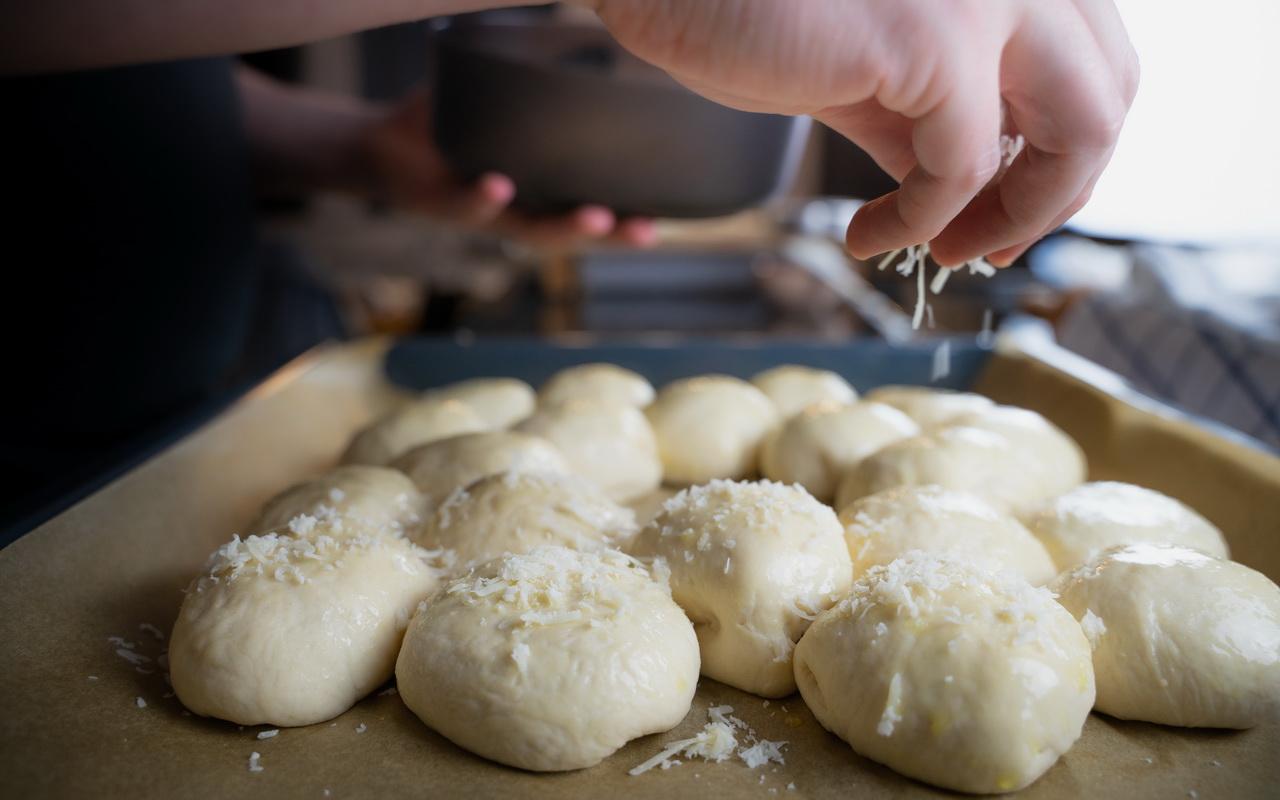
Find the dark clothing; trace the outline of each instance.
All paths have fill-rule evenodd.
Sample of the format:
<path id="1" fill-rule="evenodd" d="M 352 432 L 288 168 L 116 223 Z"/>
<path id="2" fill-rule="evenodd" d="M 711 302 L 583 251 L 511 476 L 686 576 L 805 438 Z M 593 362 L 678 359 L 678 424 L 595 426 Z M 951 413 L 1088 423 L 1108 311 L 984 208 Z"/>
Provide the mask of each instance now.
<path id="1" fill-rule="evenodd" d="M 82 472 L 116 447 L 218 390 L 243 353 L 257 282 L 253 204 L 247 150 L 231 60 L 218 58 L 0 81 L 4 115 L 0 130 L 3 189 L 8 199 L 0 244 L 6 260 L 0 278 L 8 310 L 0 327 L 8 362 L 0 436 L 0 508 L 17 495 L 47 490 L 61 477 Z"/>

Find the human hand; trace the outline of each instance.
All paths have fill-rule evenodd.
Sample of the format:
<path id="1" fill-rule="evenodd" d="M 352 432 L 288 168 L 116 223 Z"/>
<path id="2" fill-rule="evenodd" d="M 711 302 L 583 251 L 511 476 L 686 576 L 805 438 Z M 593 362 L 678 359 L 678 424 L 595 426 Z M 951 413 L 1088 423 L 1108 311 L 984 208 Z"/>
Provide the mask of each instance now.
<path id="1" fill-rule="evenodd" d="M 900 183 L 900 188 L 861 207 L 847 230 L 847 245 L 858 259 L 927 241 L 938 263 L 952 265 L 983 256 L 1003 267 L 1081 208 L 1110 157 L 1138 84 L 1138 61 L 1111 0 L 812 0 L 802 3 L 749 0 L 710 3 L 699 0 L 595 0 L 590 3 L 621 44 L 706 97 L 743 110 L 814 116 L 863 148 Z M 1025 137 L 1026 147 L 999 178 L 1001 132 Z"/>
<path id="2" fill-rule="evenodd" d="M 561 216 L 531 216 L 508 208 L 518 189 L 508 176 L 488 172 L 472 182 L 461 181 L 452 173 L 441 154 L 431 144 L 427 93 L 419 91 L 410 95 L 369 127 L 360 145 L 376 194 L 396 205 L 435 218 L 505 234 L 538 246 L 559 247 L 583 241 L 604 240 L 645 247 L 654 243 L 657 235 L 652 220 L 638 218 L 618 220 L 609 208 L 589 204 Z"/>

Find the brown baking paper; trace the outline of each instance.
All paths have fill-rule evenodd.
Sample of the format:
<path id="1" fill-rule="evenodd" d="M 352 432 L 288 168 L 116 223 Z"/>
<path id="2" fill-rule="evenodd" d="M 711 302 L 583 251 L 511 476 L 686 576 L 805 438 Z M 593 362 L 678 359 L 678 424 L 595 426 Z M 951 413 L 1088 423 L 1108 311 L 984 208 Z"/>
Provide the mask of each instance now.
<path id="1" fill-rule="evenodd" d="M 868 798 L 946 795 L 859 757 L 816 723 L 798 696 L 769 703 L 704 679 L 687 719 L 675 730 L 635 741 L 597 767 L 565 774 L 532 774 L 490 763 L 459 749 L 421 724 L 393 694 L 373 695 L 336 720 L 258 740 L 256 729 L 184 715 L 154 660 L 164 648 L 141 624 L 169 633 L 185 586 L 211 550 L 251 518 L 261 502 L 290 483 L 328 467 L 352 430 L 393 401 L 379 369 L 386 343 L 373 341 L 325 348 L 283 371 L 199 431 L 0 552 L 0 797 L 293 797 L 646 798 Z M 978 388 L 995 398 L 1040 410 L 1075 436 L 1088 451 L 1095 477 L 1136 480 L 1181 497 L 1223 527 L 1238 560 L 1280 578 L 1280 467 L 1276 459 L 1206 433 L 1183 421 L 1139 410 L 1025 355 L 995 355 Z M 1022 796 L 1028 797 L 1223 798 L 1275 797 L 1280 788 L 1280 736 L 1275 724 L 1243 733 L 1174 729 L 1092 715 L 1080 742 Z M 695 760 L 633 778 L 626 773 L 671 740 L 691 735 L 706 722 L 706 709 L 726 703 L 764 738 L 787 741 L 785 765 L 748 769 L 739 759 L 716 764 Z M 153 660 L 138 668 L 116 654 L 109 636 L 123 636 Z M 248 771 L 249 756 L 260 752 L 262 772 Z"/>

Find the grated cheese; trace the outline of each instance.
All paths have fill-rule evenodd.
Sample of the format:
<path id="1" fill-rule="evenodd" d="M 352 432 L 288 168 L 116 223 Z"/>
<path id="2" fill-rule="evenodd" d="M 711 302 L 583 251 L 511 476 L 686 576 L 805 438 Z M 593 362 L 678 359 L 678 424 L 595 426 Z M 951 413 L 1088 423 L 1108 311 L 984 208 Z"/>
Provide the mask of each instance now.
<path id="1" fill-rule="evenodd" d="M 936 382 L 945 378 L 950 374 L 951 348 L 949 340 L 944 339 L 934 351 L 931 375 L 931 382 Z"/>
<path id="2" fill-rule="evenodd" d="M 390 696 L 398 694 L 398 687 L 393 686 L 379 692 L 377 696 Z"/>
<path id="3" fill-rule="evenodd" d="M 137 696 L 135 699 L 135 704 L 137 708 L 141 709 L 146 708 L 148 704 L 143 697 Z"/>
<path id="4" fill-rule="evenodd" d="M 355 730 L 356 734 L 363 734 L 367 729 L 367 725 L 364 723 L 360 723 Z"/>
<path id="5" fill-rule="evenodd" d="M 702 730 L 693 737 L 673 742 L 657 754 L 629 771 L 628 775 L 635 776 L 666 764 L 669 768 L 672 757 L 682 754 L 688 757 L 697 757 L 711 761 L 720 762 L 731 758 L 738 743 L 731 727 L 722 722 L 714 721 L 706 724 Z"/>
<path id="6" fill-rule="evenodd" d="M 522 675 L 526 673 L 530 652 L 530 648 L 526 643 L 518 642 L 512 648 L 511 656 L 519 671 Z"/>
<path id="7" fill-rule="evenodd" d="M 148 633 L 154 637 L 158 641 L 163 641 L 165 637 L 164 633 L 155 625 L 148 623 L 143 623 L 138 626 L 140 630 Z"/>
<path id="8" fill-rule="evenodd" d="M 1091 609 L 1086 609 L 1085 613 L 1079 621 L 1080 625 L 1088 640 L 1092 650 L 1096 650 L 1099 645 L 1101 637 L 1108 631 L 1103 620 L 1092 612 Z"/>
<path id="9" fill-rule="evenodd" d="M 255 751 L 249 756 L 248 765 L 248 771 L 252 773 L 262 772 L 264 769 L 260 762 L 261 755 Z"/>
<path id="10" fill-rule="evenodd" d="M 259 740 L 263 740 L 273 738 L 279 734 L 279 729 L 272 729 L 258 732 L 256 738 Z"/>
<path id="11" fill-rule="evenodd" d="M 782 747 L 789 744 L 785 741 L 771 741 L 761 739 L 749 747 L 740 751 L 739 756 L 748 767 L 752 769 L 773 762 L 779 764 L 786 764 L 781 751 Z"/>

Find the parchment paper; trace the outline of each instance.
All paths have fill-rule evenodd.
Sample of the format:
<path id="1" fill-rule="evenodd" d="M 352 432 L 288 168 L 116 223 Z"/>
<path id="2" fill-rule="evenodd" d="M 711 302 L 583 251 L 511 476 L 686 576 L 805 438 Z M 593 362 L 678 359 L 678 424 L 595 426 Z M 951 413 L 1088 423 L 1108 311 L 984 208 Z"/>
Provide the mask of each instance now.
<path id="1" fill-rule="evenodd" d="M 274 739 L 256 740 L 257 730 L 184 715 L 155 662 L 165 645 L 139 626 L 147 622 L 168 635 L 185 586 L 210 551 L 251 518 L 261 501 L 300 478 L 327 469 L 353 429 L 394 400 L 379 371 L 385 342 L 371 341 L 323 349 L 282 372 L 200 431 L 0 552 L 0 797 L 292 797 L 655 798 L 872 798 L 946 795 L 861 758 L 818 726 L 798 696 L 769 703 L 704 679 L 689 717 L 676 730 L 633 742 L 596 768 L 543 776 L 499 766 L 468 754 L 424 727 L 392 693 L 371 697 L 331 723 L 282 731 Z M 1022 355 L 996 355 L 977 387 L 993 397 L 1041 410 L 1075 436 L 1088 451 L 1095 477 L 1138 480 L 1179 496 L 1224 527 L 1237 558 L 1276 579 L 1280 572 L 1280 471 L 1276 459 L 1134 408 Z M 1280 736 L 1276 724 L 1246 732 L 1197 731 L 1123 722 L 1093 714 L 1079 743 L 1043 778 L 1021 794 L 1030 798 L 1098 797 L 1153 798 L 1275 798 L 1280 786 Z M 673 739 L 690 735 L 706 721 L 706 708 L 726 702 L 764 738 L 787 741 L 785 766 L 749 769 L 738 760 L 714 764 L 696 760 L 631 778 L 626 772 Z M 151 659 L 138 669 L 116 653 L 107 637 L 122 636 Z M 247 770 L 250 753 L 260 752 L 262 772 Z"/>

